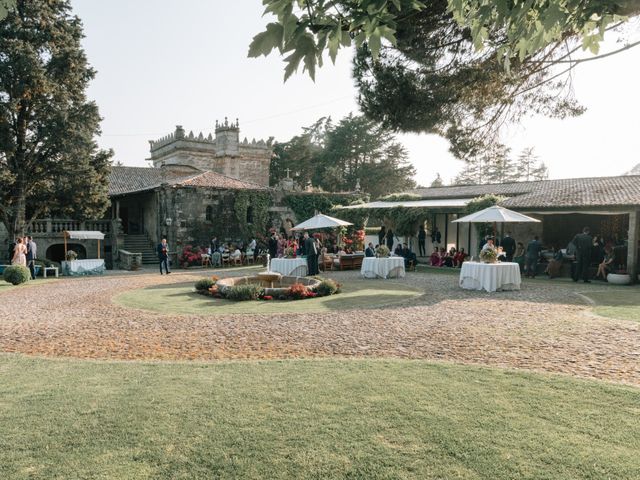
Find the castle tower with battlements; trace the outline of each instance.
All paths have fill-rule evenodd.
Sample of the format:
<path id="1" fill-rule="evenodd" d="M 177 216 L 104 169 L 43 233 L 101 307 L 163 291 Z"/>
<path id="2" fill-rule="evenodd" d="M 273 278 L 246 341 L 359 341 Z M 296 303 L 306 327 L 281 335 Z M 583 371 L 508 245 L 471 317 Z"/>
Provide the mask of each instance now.
<path id="1" fill-rule="evenodd" d="M 178 125 L 173 133 L 157 140 L 149 140 L 151 157 L 147 159 L 157 168 L 166 168 L 179 173 L 193 171 L 213 171 L 240 180 L 266 186 L 269 184 L 269 168 L 272 156 L 272 139 L 256 141 L 254 138 L 250 143 L 246 138 L 240 142 L 240 130 L 238 120 L 230 123 L 227 118 L 222 122 L 215 121 L 215 138 L 210 133 L 205 137 L 202 132 L 195 136 L 193 132 L 186 134 L 182 126 Z"/>

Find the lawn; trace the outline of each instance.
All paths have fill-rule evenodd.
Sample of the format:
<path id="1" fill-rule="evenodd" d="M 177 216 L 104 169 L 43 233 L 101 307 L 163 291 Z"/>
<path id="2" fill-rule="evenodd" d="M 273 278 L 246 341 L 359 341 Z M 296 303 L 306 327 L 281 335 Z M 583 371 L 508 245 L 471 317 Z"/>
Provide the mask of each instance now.
<path id="1" fill-rule="evenodd" d="M 236 313 L 241 314 L 252 313 L 257 314 L 280 313 L 315 313 L 331 311 L 342 311 L 348 309 L 364 309 L 403 303 L 417 297 L 425 293 L 406 285 L 387 280 L 350 280 L 344 283 L 342 293 L 335 295 L 297 301 L 260 301 L 236 302 L 199 295 L 193 291 L 194 282 L 188 282 L 150 287 L 126 292 L 115 297 L 114 302 L 131 308 L 159 311 L 165 313 L 204 315 L 210 314 L 219 315 Z"/>
<path id="2" fill-rule="evenodd" d="M 636 478 L 640 467 L 640 389 L 563 377 L 417 361 L 383 360 L 224 362 L 208 364 L 166 363 L 118 363 L 36 359 L 5 355 L 0 358 L 0 479 L 88 478 L 141 479 L 253 478 L 258 479 L 454 479 L 570 479 Z"/>
<path id="3" fill-rule="evenodd" d="M 593 312 L 599 315 L 606 317 L 624 320 L 628 320 L 640 322 L 640 298 L 638 294 L 637 288 L 629 287 L 619 287 L 615 288 L 610 288 L 606 291 L 586 292 L 582 293 L 595 302 L 596 306 L 594 307 Z"/>

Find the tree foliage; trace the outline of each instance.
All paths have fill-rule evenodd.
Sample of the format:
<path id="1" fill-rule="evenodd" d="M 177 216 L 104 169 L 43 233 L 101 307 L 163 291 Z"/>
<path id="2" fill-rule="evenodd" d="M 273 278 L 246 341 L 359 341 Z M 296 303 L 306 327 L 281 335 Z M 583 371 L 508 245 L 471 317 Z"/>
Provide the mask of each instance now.
<path id="1" fill-rule="evenodd" d="M 275 158 L 271 166 L 271 184 L 274 185 L 289 173 L 300 186 L 312 185 L 329 192 L 350 191 L 360 190 L 373 198 L 377 198 L 388 193 L 406 190 L 415 186 L 413 179 L 415 171 L 408 161 L 408 156 L 404 147 L 397 142 L 392 134 L 378 123 L 361 116 L 350 115 L 334 125 L 330 119 L 323 118 L 310 127 L 304 129 L 303 134 L 295 137 L 286 143 L 276 145 L 274 150 Z"/>
<path id="2" fill-rule="evenodd" d="M 621 15 L 636 15 L 640 9 L 639 2 L 628 0 L 597 1 L 557 0 L 510 2 L 503 0 L 437 0 L 430 2 L 406 0 L 264 0 L 265 13 L 276 16 L 276 20 L 254 38 L 249 50 L 249 56 L 266 55 L 275 50 L 285 55 L 285 78 L 289 77 L 303 61 L 304 67 L 313 77 L 316 65 L 321 65 L 325 51 L 333 61 L 339 49 L 355 45 L 357 50 L 354 71 L 355 80 L 360 91 L 359 101 L 364 114 L 388 127 L 405 131 L 434 133 L 445 137 L 450 141 L 452 153 L 463 160 L 472 157 L 497 139 L 499 127 L 506 122 L 517 122 L 523 115 L 536 113 L 557 117 L 580 114 L 583 110 L 573 99 L 569 78 L 554 66 L 566 66 L 567 72 L 582 60 L 571 57 L 573 52 L 582 48 L 596 52 L 606 30 L 622 20 Z"/>
<path id="3" fill-rule="evenodd" d="M 460 185 L 506 183 L 523 181 L 544 180 L 548 178 L 548 170 L 544 163 L 535 155 L 532 147 L 526 148 L 515 160 L 510 154 L 510 150 L 503 145 L 497 144 L 480 154 L 468 160 L 461 171 L 454 180 L 454 184 Z"/>
<path id="4" fill-rule="evenodd" d="M 16 6 L 0 23 L 0 218 L 11 235 L 23 234 L 35 217 L 48 214 L 80 218 L 101 216 L 108 204 L 107 183 L 111 152 L 98 150 L 94 138 L 99 132 L 100 119 L 97 106 L 86 98 L 85 89 L 96 73 L 89 65 L 80 44 L 83 34 L 80 20 L 71 14 L 71 8 L 68 0 L 18 0 Z"/>

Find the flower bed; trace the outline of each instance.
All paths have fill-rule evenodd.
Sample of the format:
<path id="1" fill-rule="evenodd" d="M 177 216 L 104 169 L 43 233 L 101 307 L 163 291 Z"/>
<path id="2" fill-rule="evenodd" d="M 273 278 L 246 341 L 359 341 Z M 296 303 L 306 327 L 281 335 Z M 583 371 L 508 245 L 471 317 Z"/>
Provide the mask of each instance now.
<path id="1" fill-rule="evenodd" d="M 265 283 L 259 276 L 245 277 L 233 277 L 220 280 L 215 277 L 201 279 L 196 282 L 195 289 L 199 294 L 236 301 L 260 300 L 264 301 L 277 300 L 301 300 L 340 293 L 341 285 L 331 279 L 323 279 L 299 277 L 283 277 L 277 282 Z"/>

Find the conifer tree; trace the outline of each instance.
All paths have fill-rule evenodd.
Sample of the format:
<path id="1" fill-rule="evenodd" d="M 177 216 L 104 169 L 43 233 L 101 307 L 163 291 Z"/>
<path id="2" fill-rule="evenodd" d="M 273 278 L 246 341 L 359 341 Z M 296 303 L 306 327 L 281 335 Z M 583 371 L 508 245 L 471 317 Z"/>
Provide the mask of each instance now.
<path id="1" fill-rule="evenodd" d="M 107 188 L 107 176 L 109 172 L 111 152 L 98 149 L 95 138 L 99 133 L 100 118 L 96 104 L 86 98 L 85 90 L 96 73 L 90 66 L 81 45 L 83 34 L 81 20 L 72 14 L 69 0 L 17 0 L 16 4 L 0 22 L 0 217 L 11 237 L 25 234 L 34 218 L 46 215 L 66 216 L 79 219 L 101 216 L 108 205 Z"/>

